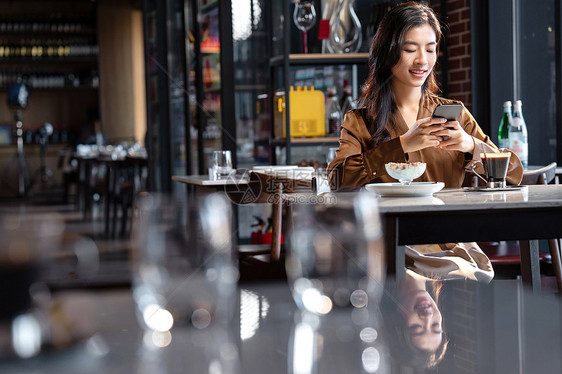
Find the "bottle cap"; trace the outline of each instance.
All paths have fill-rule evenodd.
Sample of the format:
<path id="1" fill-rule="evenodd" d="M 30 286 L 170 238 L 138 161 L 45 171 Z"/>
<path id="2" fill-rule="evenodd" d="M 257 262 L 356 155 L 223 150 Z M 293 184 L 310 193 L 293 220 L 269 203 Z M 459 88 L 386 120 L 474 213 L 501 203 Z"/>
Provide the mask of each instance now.
<path id="1" fill-rule="evenodd" d="M 504 107 L 508 106 L 506 107 L 511 107 L 512 105 L 511 101 L 505 101 L 503 105 Z"/>
<path id="2" fill-rule="evenodd" d="M 521 100 L 517 100 L 515 103 L 515 106 L 521 107 L 522 106 L 522 102 Z"/>

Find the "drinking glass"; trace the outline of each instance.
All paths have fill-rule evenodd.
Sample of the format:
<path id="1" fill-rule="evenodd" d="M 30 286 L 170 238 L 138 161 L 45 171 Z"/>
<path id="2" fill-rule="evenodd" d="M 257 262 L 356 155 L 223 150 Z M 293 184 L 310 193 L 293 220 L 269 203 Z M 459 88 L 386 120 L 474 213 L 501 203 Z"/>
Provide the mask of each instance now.
<path id="1" fill-rule="evenodd" d="M 339 149 L 337 148 L 329 148 L 328 151 L 328 155 L 327 153 L 326 160 L 328 165 L 334 160 L 336 156 L 336 151 Z"/>
<path id="2" fill-rule="evenodd" d="M 228 177 L 232 170 L 232 164 L 231 151 L 227 150 L 219 150 L 217 151 L 213 151 L 213 171 L 215 176 L 220 179 L 221 178 Z"/>
<path id="3" fill-rule="evenodd" d="M 309 30 L 313 27 L 316 21 L 316 13 L 314 4 L 310 1 L 304 0 L 299 0 L 295 5 L 295 9 L 293 15 L 293 20 L 298 29 L 302 31 L 303 45 L 303 53 L 308 53 L 307 32 Z"/>
<path id="4" fill-rule="evenodd" d="M 42 282 L 52 263 L 50 261 L 61 247 L 64 229 L 64 219 L 57 213 L 37 213 L 24 212 L 0 215 L 0 328 L 2 332 L 2 350 L 0 350 L 0 359 L 29 358 L 38 354 L 56 338 L 49 335 L 50 327 L 47 315 L 48 301 L 48 290 Z"/>
<path id="5" fill-rule="evenodd" d="M 481 153 L 480 156 L 482 161 L 474 161 L 471 165 L 471 171 L 478 177 L 485 182 L 488 188 L 506 188 L 506 180 L 507 172 L 509 167 L 510 153 L 504 149 L 500 149 L 500 153 Z M 478 163 L 482 163 L 486 176 L 485 180 L 480 174 L 476 172 L 475 167 Z"/>
<path id="6" fill-rule="evenodd" d="M 231 206 L 222 193 L 209 195 L 198 201 L 179 201 L 171 196 L 147 193 L 139 197 L 138 208 L 138 223 L 134 229 L 133 294 L 137 309 L 137 317 L 142 327 L 147 330 L 162 332 L 170 331 L 173 325 L 188 326 L 201 330 L 218 323 L 225 323 L 232 317 L 238 271 L 233 262 L 231 234 Z"/>
<path id="7" fill-rule="evenodd" d="M 381 224 L 375 196 L 368 193 L 361 193 L 351 202 L 347 201 L 319 204 L 300 204 L 295 206 L 295 216 L 293 220 L 293 229 L 290 235 L 290 249 L 286 263 L 287 274 L 294 300 L 299 308 L 320 315 L 328 314 L 333 308 L 365 309 L 369 302 L 376 304 L 380 297 L 385 272 L 384 251 Z"/>

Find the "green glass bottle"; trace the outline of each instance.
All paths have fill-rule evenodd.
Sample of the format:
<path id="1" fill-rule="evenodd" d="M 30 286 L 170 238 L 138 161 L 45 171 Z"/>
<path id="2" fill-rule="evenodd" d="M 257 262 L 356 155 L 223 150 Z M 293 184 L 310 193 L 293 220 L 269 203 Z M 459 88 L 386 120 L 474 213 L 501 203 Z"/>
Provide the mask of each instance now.
<path id="1" fill-rule="evenodd" d="M 499 144 L 497 145 L 501 148 L 509 148 L 509 129 L 512 121 L 512 117 L 511 110 L 512 105 L 511 101 L 506 101 L 503 105 L 503 113 L 500 124 L 498 135 Z"/>

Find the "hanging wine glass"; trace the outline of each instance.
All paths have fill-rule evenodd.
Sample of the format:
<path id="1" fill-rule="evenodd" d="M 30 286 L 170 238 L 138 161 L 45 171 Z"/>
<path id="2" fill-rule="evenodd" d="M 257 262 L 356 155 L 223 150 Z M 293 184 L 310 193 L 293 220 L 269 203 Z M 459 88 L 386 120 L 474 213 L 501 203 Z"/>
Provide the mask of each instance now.
<path id="1" fill-rule="evenodd" d="M 308 53 L 307 36 L 307 31 L 311 29 L 314 25 L 316 21 L 316 13 L 314 5 L 311 1 L 301 0 L 295 4 L 295 9 L 293 15 L 293 19 L 295 24 L 300 31 L 301 29 L 303 40 L 303 53 Z"/>

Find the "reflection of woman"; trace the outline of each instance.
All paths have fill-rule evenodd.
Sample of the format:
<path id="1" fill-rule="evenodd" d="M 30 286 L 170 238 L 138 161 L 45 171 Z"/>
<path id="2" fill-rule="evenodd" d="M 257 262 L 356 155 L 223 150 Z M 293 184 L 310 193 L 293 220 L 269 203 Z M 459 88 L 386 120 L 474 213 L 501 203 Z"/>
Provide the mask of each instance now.
<path id="1" fill-rule="evenodd" d="M 417 369 L 429 368 L 438 364 L 443 358 L 447 349 L 448 341 L 444 328 L 443 319 L 438 302 L 443 282 L 426 279 L 408 270 L 405 277 L 400 283 L 394 299 L 386 298 L 381 305 L 387 333 L 387 341 L 389 345 L 392 357 L 397 364 Z"/>
<path id="2" fill-rule="evenodd" d="M 373 182 L 396 182 L 385 171 L 384 165 L 389 162 L 421 161 L 427 164 L 426 171 L 418 181 L 443 181 L 446 187 L 460 187 L 465 179 L 465 168 L 471 163 L 480 159 L 480 151 L 498 152 L 497 148 L 482 131 L 468 110 L 464 109 L 457 122 L 443 119 L 430 117 L 438 104 L 454 102 L 434 95 L 437 89 L 433 71 L 441 34 L 439 23 L 433 11 L 427 5 L 411 2 L 395 6 L 385 15 L 372 42 L 369 60 L 370 72 L 359 101 L 359 109 L 347 113 L 341 130 L 340 145 L 335 158 L 328 167 L 329 178 L 332 190 L 352 190 Z M 459 260 L 467 258 L 472 279 L 489 280 L 494 276 L 488 259 L 474 242 L 466 245 L 454 244 L 408 247 L 409 252 L 419 268 L 426 254 L 437 253 L 456 256 Z M 452 271 L 461 276 L 463 271 L 458 269 L 458 262 L 445 261 L 442 265 L 449 268 L 445 269 L 432 259 L 431 264 L 425 271 L 444 277 Z M 508 183 L 517 184 L 521 181 L 523 169 L 520 160 L 512 153 L 507 177 Z M 482 164 L 478 164 L 476 172 L 483 172 Z"/>

